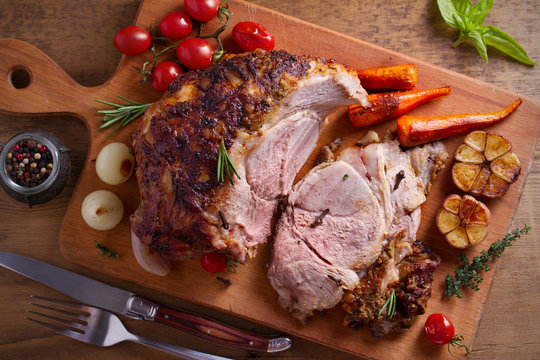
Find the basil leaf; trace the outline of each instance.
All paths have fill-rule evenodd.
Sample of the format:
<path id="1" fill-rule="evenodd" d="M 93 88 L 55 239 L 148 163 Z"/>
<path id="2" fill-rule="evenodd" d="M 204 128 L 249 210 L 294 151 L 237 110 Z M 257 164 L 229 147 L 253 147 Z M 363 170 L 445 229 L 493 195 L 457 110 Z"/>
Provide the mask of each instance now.
<path id="1" fill-rule="evenodd" d="M 487 14 L 491 9 L 493 6 L 493 0 L 480 0 L 477 4 L 473 6 L 469 15 L 472 24 L 479 26 L 482 25 L 483 22 Z"/>
<path id="2" fill-rule="evenodd" d="M 492 25 L 486 26 L 481 26 L 481 34 L 484 39 L 486 44 L 494 47 L 517 60 L 525 64 L 530 65 L 534 65 L 537 63 L 530 59 L 527 53 L 519 44 L 515 39 L 503 31 Z"/>
<path id="3" fill-rule="evenodd" d="M 457 11 L 454 5 L 452 0 L 437 0 L 438 7 L 440 11 L 443 18 L 448 25 L 454 28 L 459 28 L 458 24 L 456 20 Z"/>
<path id="4" fill-rule="evenodd" d="M 481 33 L 477 31 L 472 31 L 468 34 L 471 40 L 482 57 L 487 64 L 488 62 L 486 44 L 483 37 Z"/>
<path id="5" fill-rule="evenodd" d="M 468 18 L 472 7 L 472 4 L 471 0 L 452 0 L 454 7 L 458 13 L 462 18 Z"/>

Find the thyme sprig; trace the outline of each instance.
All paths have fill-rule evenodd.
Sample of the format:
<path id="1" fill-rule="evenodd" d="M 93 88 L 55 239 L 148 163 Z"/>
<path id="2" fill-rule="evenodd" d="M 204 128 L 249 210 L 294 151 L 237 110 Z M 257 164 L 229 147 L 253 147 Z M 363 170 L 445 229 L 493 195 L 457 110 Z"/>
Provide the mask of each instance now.
<path id="1" fill-rule="evenodd" d="M 380 317 L 385 311 L 386 309 L 386 314 L 388 319 L 391 319 L 394 315 L 396 307 L 396 297 L 395 290 L 393 289 L 385 303 L 378 313 L 377 317 Z"/>
<path id="2" fill-rule="evenodd" d="M 495 257 L 500 257 L 504 250 L 524 234 L 527 234 L 531 227 L 525 224 L 523 229 L 517 228 L 492 244 L 488 250 L 483 250 L 480 256 L 473 257 L 471 262 L 463 253 L 460 257 L 461 265 L 455 270 L 453 278 L 449 273 L 446 277 L 446 288 L 444 292 L 445 297 L 455 295 L 459 298 L 462 298 L 463 294 L 461 289 L 467 287 L 477 291 L 479 290 L 479 285 L 483 280 L 480 273 L 483 269 L 486 272 L 490 270 L 488 263 L 492 261 Z"/>
<path id="3" fill-rule="evenodd" d="M 129 103 L 127 104 L 118 104 L 96 99 L 94 101 L 114 107 L 114 109 L 104 110 L 98 110 L 97 113 L 104 115 L 100 129 L 104 129 L 116 124 L 116 126 L 107 138 L 109 138 L 122 126 L 126 126 L 142 114 L 152 103 L 148 103 L 144 104 L 133 101 L 119 95 L 117 97 Z"/>
<path id="4" fill-rule="evenodd" d="M 234 273 L 236 273 L 236 269 L 238 265 L 238 264 L 231 256 L 227 256 L 226 259 L 226 269 L 231 272 Z"/>
<path id="5" fill-rule="evenodd" d="M 231 173 L 231 169 L 239 180 L 241 178 L 227 152 L 223 139 L 222 138 L 219 148 L 218 152 L 217 173 L 217 182 L 223 182 L 226 176 L 229 181 L 230 181 L 231 185 L 235 185 L 234 184 Z"/>
<path id="6" fill-rule="evenodd" d="M 115 259 L 118 259 L 119 255 L 117 251 L 109 249 L 108 247 L 102 244 L 101 244 L 95 240 L 96 249 L 97 247 L 99 250 L 99 254 L 102 255 L 106 255 L 107 257 L 111 257 Z"/>

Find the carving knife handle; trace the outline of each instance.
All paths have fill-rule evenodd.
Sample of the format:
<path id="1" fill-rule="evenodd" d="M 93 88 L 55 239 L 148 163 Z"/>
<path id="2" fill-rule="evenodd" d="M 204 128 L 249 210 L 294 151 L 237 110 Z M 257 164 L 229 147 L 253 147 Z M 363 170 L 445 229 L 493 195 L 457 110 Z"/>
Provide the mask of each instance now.
<path id="1" fill-rule="evenodd" d="M 219 322 L 212 320 L 187 312 L 158 305 L 154 320 L 156 322 L 168 325 L 175 328 L 186 331 L 207 340 L 223 345 L 235 348 L 267 352 L 276 352 L 288 349 L 291 345 L 291 340 L 286 337 L 276 337 L 259 335 L 237 329 Z"/>

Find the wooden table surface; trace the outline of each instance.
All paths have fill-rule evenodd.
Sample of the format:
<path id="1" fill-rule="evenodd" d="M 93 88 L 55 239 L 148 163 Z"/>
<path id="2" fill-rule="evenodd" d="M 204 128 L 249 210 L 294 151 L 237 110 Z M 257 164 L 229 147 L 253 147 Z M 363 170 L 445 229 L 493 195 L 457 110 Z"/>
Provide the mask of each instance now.
<path id="1" fill-rule="evenodd" d="M 436 1 L 416 1 L 408 0 L 321 2 L 310 0 L 251 0 L 256 3 L 273 9 L 493 84 L 540 101 L 540 68 L 522 65 L 493 49 L 488 49 L 489 65 L 485 64 L 470 43 L 453 50 L 450 45 L 457 37 L 457 31 L 448 27 L 443 21 L 437 9 Z M 87 86 L 101 85 L 112 75 L 120 57 L 111 42 L 116 30 L 133 23 L 139 4 L 139 0 L 92 0 L 76 2 L 65 0 L 30 0 L 18 1 L 0 0 L 0 38 L 9 37 L 27 41 L 44 51 L 78 82 Z M 471 355 L 471 359 L 540 359 L 540 329 L 537 325 L 540 315 L 540 237 L 537 233 L 540 223 L 534 204 L 540 200 L 540 153 L 537 151 L 514 223 L 515 227 L 526 223 L 532 226 L 532 232 L 506 251 L 499 264 L 496 277 L 481 320 Z M 87 131 L 79 119 L 67 117 L 22 118 L 0 115 L 0 143 L 22 131 L 39 128 L 53 132 L 71 149 L 72 173 L 67 188 L 51 202 L 30 208 L 13 200 L 0 190 L 0 251 L 8 251 L 33 257 L 123 288 L 158 302 L 199 312 L 247 329 L 265 330 L 264 327 L 85 269 L 67 262 L 61 257 L 57 244 L 60 225 L 83 164 L 88 146 Z M 0 268 L 0 359 L 7 359 L 150 359 L 168 359 L 172 357 L 140 345 L 125 343 L 108 348 L 100 348 L 74 341 L 23 320 L 30 294 L 67 298 L 42 285 Z M 127 327 L 135 333 L 183 346 L 235 358 L 352 359 L 357 357 L 293 337 L 294 349 L 273 355 L 249 353 L 217 346 L 161 325 L 124 319 Z M 509 0 L 497 2 L 485 21 L 501 28 L 516 38 L 534 60 L 540 60 L 540 35 L 536 30 L 540 13 L 537 0 Z"/>

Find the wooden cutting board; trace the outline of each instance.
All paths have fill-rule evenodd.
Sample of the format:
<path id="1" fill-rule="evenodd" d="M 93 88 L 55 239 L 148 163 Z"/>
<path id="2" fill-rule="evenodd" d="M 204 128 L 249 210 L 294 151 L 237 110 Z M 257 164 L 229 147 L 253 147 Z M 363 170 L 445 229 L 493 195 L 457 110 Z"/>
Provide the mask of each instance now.
<path id="1" fill-rule="evenodd" d="M 11 114 L 30 115 L 70 114 L 80 117 L 87 125 L 90 137 L 89 153 L 78 184 L 66 213 L 60 233 L 60 250 L 67 260 L 110 275 L 127 280 L 201 304 L 240 316 L 298 336 L 365 357 L 385 359 L 408 357 L 413 358 L 442 358 L 448 356 L 444 348 L 426 345 L 422 331 L 425 316 L 420 317 L 412 328 L 404 334 L 374 340 L 367 331 L 353 331 L 342 326 L 343 315 L 340 309 L 329 310 L 322 316 L 316 316 L 304 325 L 297 323 L 277 304 L 276 295 L 266 279 L 267 246 L 262 247 L 257 257 L 244 266 L 239 266 L 237 273 L 220 274 L 234 283 L 227 287 L 202 270 L 197 260 L 176 263 L 167 277 L 152 276 L 140 268 L 131 254 L 128 217 L 138 205 L 138 189 L 134 178 L 120 186 L 108 186 L 96 177 L 94 164 L 98 151 L 110 141 L 128 142 L 131 128 L 123 129 L 108 140 L 108 131 L 99 131 L 100 118 L 95 112 L 104 107 L 91 99 L 115 100 L 115 95 L 119 94 L 140 102 L 154 102 L 161 96 L 148 84 L 138 85 L 138 76 L 132 67 L 139 67 L 146 60 L 143 55 L 131 58 L 123 58 L 116 72 L 108 82 L 98 87 L 88 88 L 75 83 L 49 57 L 30 45 L 16 40 L 0 40 L 0 70 L 5 74 L 17 68 L 27 69 L 31 76 L 30 84 L 22 89 L 16 89 L 7 82 L 0 82 L 0 111 Z M 276 47 L 295 53 L 335 58 L 355 68 L 362 68 L 414 62 L 418 65 L 419 76 L 418 89 L 449 85 L 453 88 L 450 96 L 430 102 L 415 110 L 416 114 L 440 114 L 493 111 L 508 105 L 519 96 L 502 89 L 384 49 L 251 4 L 238 1 L 229 1 L 234 14 L 230 30 L 235 22 L 252 20 L 265 25 L 276 36 Z M 435 274 L 434 291 L 428 307 L 428 313 L 445 312 L 468 343 L 472 343 L 495 271 L 485 273 L 480 292 L 466 292 L 464 299 L 442 297 L 445 274 L 453 272 L 460 252 L 446 245 L 434 226 L 434 215 L 444 196 L 460 191 L 452 184 L 448 168 L 441 173 L 423 208 L 422 223 L 417 237 L 442 256 L 442 264 Z M 523 105 L 507 120 L 489 130 L 500 132 L 511 141 L 523 167 L 521 177 L 501 199 L 485 201 L 493 212 L 488 239 L 465 253 L 474 256 L 508 231 L 527 176 L 539 134 L 540 106 L 529 99 L 523 98 Z M 80 216 L 80 206 L 86 194 L 99 189 L 108 189 L 118 194 L 124 202 L 126 213 L 122 223 L 111 231 L 101 232 L 90 229 Z M 146 0 L 142 4 L 135 23 L 144 27 L 156 24 L 167 13 L 180 9 L 177 1 Z M 352 128 L 342 110 L 332 120 L 321 137 L 320 144 L 335 136 L 344 136 L 348 144 L 354 143 L 367 130 Z M 94 246 L 94 239 L 117 250 L 121 256 L 115 261 L 99 255 Z M 453 152 L 464 137 L 458 136 L 446 141 L 449 152 Z M 231 39 L 229 30 L 223 35 L 226 49 L 238 51 Z M 394 122 L 373 128 L 380 132 L 395 128 Z M 301 171 L 300 176 L 313 166 L 316 151 Z"/>

